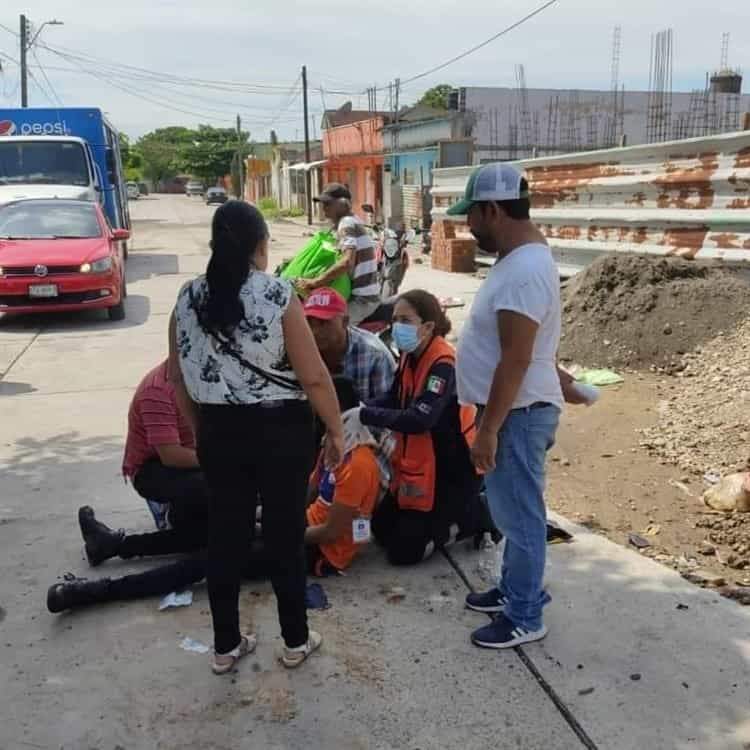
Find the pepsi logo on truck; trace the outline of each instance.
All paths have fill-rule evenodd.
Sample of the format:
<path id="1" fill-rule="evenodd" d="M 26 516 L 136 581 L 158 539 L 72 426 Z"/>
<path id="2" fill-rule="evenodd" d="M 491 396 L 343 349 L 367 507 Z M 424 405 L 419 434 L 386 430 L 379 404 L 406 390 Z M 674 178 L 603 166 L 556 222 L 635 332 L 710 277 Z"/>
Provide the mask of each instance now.
<path id="1" fill-rule="evenodd" d="M 64 120 L 56 122 L 36 122 L 22 123 L 19 128 L 13 120 L 4 120 L 0 122 L 0 136 L 21 135 L 48 135 L 63 136 L 72 134 Z"/>

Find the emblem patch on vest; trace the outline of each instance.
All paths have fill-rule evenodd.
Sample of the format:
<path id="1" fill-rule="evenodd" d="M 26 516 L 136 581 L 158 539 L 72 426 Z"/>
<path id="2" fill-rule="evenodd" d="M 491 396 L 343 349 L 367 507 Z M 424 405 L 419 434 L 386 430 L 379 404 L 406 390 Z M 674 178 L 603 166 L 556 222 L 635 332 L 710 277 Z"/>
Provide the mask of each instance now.
<path id="1" fill-rule="evenodd" d="M 446 381 L 442 378 L 433 375 L 429 377 L 427 382 L 426 389 L 428 391 L 440 395 L 444 392 L 446 385 Z"/>

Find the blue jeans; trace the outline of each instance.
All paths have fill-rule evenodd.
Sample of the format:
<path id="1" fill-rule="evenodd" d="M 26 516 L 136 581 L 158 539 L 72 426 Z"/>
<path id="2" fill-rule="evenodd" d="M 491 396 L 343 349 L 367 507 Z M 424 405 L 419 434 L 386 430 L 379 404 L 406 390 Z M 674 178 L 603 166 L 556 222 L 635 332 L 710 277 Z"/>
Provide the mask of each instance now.
<path id="1" fill-rule="evenodd" d="M 546 512 L 544 500 L 546 452 L 553 446 L 560 413 L 557 407 L 550 405 L 533 408 L 513 409 L 500 430 L 495 470 L 485 476 L 488 502 L 493 521 L 506 538 L 501 575 L 498 587 L 507 600 L 505 614 L 514 624 L 530 630 L 539 630 L 542 626 L 542 609 L 551 599 L 543 588 L 546 548 Z"/>

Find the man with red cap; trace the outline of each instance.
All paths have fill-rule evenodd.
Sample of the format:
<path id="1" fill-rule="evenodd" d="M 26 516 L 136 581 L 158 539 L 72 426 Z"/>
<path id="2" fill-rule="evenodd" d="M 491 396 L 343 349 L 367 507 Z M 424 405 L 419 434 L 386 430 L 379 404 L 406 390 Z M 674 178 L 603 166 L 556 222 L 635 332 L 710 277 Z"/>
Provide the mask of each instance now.
<path id="1" fill-rule="evenodd" d="M 343 297 L 335 290 L 324 287 L 313 291 L 304 303 L 304 310 L 322 357 L 332 375 L 341 375 L 352 380 L 363 402 L 382 397 L 388 393 L 395 375 L 396 367 L 393 357 L 383 342 L 375 335 L 350 325 L 347 304 Z"/>

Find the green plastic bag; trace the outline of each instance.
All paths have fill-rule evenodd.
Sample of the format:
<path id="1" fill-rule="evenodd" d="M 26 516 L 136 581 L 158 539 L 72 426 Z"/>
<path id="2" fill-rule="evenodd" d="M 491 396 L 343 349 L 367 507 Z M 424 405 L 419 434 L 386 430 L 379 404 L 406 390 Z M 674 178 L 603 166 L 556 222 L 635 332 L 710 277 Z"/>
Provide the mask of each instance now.
<path id="1" fill-rule="evenodd" d="M 604 386 L 618 384 L 624 382 L 624 378 L 616 372 L 605 369 L 585 369 L 575 372 L 574 377 L 580 382 L 595 386 Z"/>
<path id="2" fill-rule="evenodd" d="M 283 269 L 280 274 L 282 278 L 290 280 L 315 278 L 321 275 L 339 261 L 342 257 L 337 248 L 335 236 L 329 231 L 322 231 L 316 233 L 310 240 Z M 351 297 L 351 281 L 349 273 L 345 273 L 330 283 L 330 287 L 336 290 L 347 300 Z"/>

